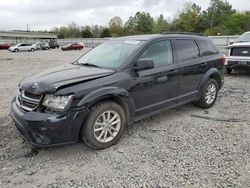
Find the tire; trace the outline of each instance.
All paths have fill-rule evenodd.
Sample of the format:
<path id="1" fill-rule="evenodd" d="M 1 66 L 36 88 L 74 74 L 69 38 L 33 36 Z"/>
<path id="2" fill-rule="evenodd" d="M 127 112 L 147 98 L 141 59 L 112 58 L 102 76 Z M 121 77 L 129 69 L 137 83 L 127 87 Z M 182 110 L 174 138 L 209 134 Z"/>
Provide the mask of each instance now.
<path id="1" fill-rule="evenodd" d="M 93 149 L 98 149 L 98 150 L 107 148 L 117 143 L 120 138 L 122 137 L 125 127 L 125 115 L 124 111 L 121 106 L 114 102 L 108 101 L 104 102 L 102 102 L 98 103 L 92 107 L 91 107 L 89 116 L 87 118 L 82 128 L 81 133 L 81 137 L 85 144 L 89 147 Z M 108 119 L 115 124 L 110 126 L 109 122 L 108 124 Z M 114 136 L 111 136 L 111 132 L 112 134 Z M 114 118 L 113 120 L 111 119 Z M 106 140 L 105 138 L 106 135 Z"/>
<path id="2" fill-rule="evenodd" d="M 209 79 L 205 86 L 202 90 L 201 92 L 202 92 L 200 99 L 196 102 L 196 105 L 202 108 L 209 108 L 213 106 L 217 98 L 218 93 L 219 89 L 219 86 L 217 81 L 213 79 Z M 210 94 L 210 98 L 209 96 Z"/>
<path id="3" fill-rule="evenodd" d="M 14 52 L 19 52 L 19 49 L 14 49 Z"/>
<path id="4" fill-rule="evenodd" d="M 232 70 L 232 68 L 227 67 L 226 72 L 227 70 L 227 74 L 231 74 Z"/>
<path id="5" fill-rule="evenodd" d="M 33 48 L 32 47 L 30 51 L 33 52 L 36 50 Z"/>

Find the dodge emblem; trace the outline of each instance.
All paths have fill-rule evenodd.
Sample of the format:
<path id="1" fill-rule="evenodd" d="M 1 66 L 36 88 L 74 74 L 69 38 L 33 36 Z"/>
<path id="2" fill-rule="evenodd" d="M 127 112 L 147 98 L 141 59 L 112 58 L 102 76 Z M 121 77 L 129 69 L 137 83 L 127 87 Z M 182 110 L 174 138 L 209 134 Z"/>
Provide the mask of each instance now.
<path id="1" fill-rule="evenodd" d="M 34 89 L 38 89 L 39 87 L 39 82 L 37 82 L 33 84 L 32 87 Z"/>

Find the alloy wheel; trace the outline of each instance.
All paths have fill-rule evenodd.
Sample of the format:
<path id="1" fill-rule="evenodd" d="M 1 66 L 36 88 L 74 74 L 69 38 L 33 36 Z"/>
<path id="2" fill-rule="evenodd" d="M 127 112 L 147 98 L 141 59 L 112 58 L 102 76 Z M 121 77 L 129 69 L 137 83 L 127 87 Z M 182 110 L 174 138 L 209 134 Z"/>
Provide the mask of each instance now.
<path id="1" fill-rule="evenodd" d="M 103 112 L 100 116 L 99 116 L 95 122 L 94 127 L 94 133 L 95 137 L 99 142 L 104 143 L 110 142 L 110 141 L 114 139 L 119 132 L 121 127 L 121 119 L 120 115 L 116 112 L 111 110 Z"/>
<path id="2" fill-rule="evenodd" d="M 212 104 L 214 102 L 215 98 L 216 98 L 217 92 L 215 84 L 211 83 L 210 83 L 207 88 L 205 96 L 205 100 L 207 104 Z"/>

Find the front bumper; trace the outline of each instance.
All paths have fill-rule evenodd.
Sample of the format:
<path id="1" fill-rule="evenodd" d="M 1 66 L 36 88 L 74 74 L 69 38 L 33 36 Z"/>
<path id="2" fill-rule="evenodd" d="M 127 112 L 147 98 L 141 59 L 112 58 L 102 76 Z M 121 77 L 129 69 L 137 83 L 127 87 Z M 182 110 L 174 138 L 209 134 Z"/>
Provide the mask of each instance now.
<path id="1" fill-rule="evenodd" d="M 33 145 L 41 147 L 44 146 L 48 146 L 59 145 L 78 142 L 79 138 L 79 134 L 82 124 L 88 113 L 88 110 L 74 111 L 70 111 L 64 114 L 57 115 L 55 114 L 48 114 L 37 112 L 25 112 L 18 107 L 16 103 L 14 98 L 11 103 L 11 116 L 17 128 L 28 141 Z"/>
<path id="2" fill-rule="evenodd" d="M 232 56 L 230 56 L 226 58 L 226 67 L 233 69 L 247 69 L 247 70 L 249 69 L 250 71 L 250 57 L 233 56 Z"/>

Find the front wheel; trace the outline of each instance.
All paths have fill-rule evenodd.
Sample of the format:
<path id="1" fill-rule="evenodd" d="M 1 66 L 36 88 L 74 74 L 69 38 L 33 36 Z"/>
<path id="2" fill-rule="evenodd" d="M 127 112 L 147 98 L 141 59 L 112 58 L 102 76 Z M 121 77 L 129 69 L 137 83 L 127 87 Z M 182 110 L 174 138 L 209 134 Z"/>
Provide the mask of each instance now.
<path id="1" fill-rule="evenodd" d="M 209 80 L 205 86 L 202 90 L 201 92 L 202 92 L 201 96 L 198 102 L 196 102 L 196 105 L 202 108 L 210 108 L 215 102 L 216 101 L 219 89 L 219 87 L 217 81 L 213 79 L 209 79 Z"/>
<path id="2" fill-rule="evenodd" d="M 81 136 L 86 145 L 94 149 L 104 149 L 109 147 L 113 145 L 118 142 L 118 141 L 122 136 L 124 131 L 125 125 L 125 115 L 124 111 L 121 106 L 114 102 L 108 101 L 106 102 L 102 102 L 95 105 L 90 109 L 90 113 L 83 127 L 81 132 Z"/>

